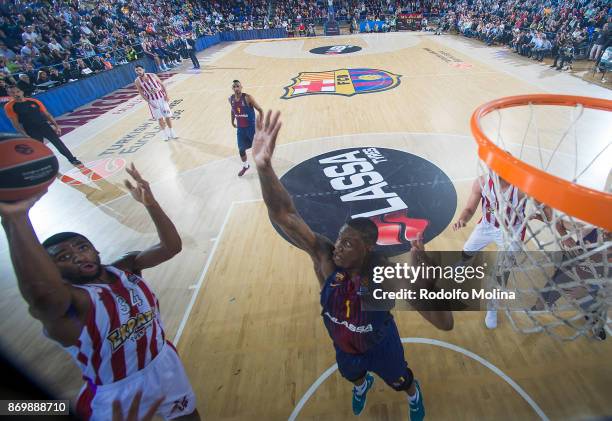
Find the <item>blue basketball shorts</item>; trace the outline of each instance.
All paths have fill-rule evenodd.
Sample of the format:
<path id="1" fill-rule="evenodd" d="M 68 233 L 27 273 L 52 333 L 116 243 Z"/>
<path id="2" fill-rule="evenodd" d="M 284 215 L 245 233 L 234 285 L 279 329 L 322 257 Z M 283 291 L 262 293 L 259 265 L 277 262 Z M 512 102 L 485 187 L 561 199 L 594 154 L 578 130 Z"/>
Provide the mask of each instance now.
<path id="1" fill-rule="evenodd" d="M 239 151 L 243 152 L 251 148 L 255 133 L 255 127 L 248 127 L 244 128 L 237 128 L 237 142 Z"/>
<path id="2" fill-rule="evenodd" d="M 347 353 L 341 350 L 336 346 L 336 359 L 339 371 L 343 377 L 352 382 L 357 380 L 365 376 L 366 372 L 373 372 L 383 379 L 389 386 L 396 390 L 405 390 L 412 384 L 413 378 L 413 373 L 409 368 L 404 356 L 404 351 L 397 328 L 394 322 L 389 331 L 386 338 L 380 343 L 363 354 L 353 354 Z"/>

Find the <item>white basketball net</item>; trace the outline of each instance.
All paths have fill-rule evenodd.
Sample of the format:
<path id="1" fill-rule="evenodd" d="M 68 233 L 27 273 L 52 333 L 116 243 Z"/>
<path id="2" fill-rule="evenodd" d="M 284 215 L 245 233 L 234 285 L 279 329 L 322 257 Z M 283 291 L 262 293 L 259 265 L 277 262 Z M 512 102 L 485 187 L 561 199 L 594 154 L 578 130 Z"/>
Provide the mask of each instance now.
<path id="1" fill-rule="evenodd" d="M 505 313 L 515 329 L 524 333 L 545 332 L 562 340 L 573 340 L 581 336 L 599 339 L 612 335 L 612 323 L 608 316 L 612 301 L 612 236 L 602 228 L 588 224 L 556 209 L 552 209 L 523 194 L 513 200 L 497 175 L 480 160 L 479 167 L 485 184 L 491 179 L 498 206 L 494 212 L 503 234 L 504 253 L 499 253 L 491 279 L 492 287 L 514 292 L 517 299 L 497 303 L 497 307 Z M 499 110 L 483 118 L 497 135 L 490 136 L 492 130 L 486 130 L 484 120 L 480 123 L 490 139 L 522 161 L 561 178 L 602 191 L 607 177 L 611 182 L 612 147 L 612 120 L 607 112 L 587 109 L 581 106 L 573 107 L 530 106 Z M 569 124 L 563 121 L 562 114 L 569 115 Z M 538 119 L 546 122 L 538 126 Z M 483 186 L 483 193 L 491 190 Z M 587 138 L 582 135 L 586 130 Z"/>

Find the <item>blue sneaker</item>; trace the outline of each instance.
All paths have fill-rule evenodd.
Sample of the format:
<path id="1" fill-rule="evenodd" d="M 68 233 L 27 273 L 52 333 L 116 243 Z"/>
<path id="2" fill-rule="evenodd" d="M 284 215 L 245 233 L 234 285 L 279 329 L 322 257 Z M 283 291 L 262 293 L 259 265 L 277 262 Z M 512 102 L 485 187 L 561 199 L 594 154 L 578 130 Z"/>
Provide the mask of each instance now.
<path id="1" fill-rule="evenodd" d="M 417 402 L 413 403 L 409 401 L 410 413 L 410 421 L 421 421 L 425 418 L 425 413 L 423 395 L 418 381 L 415 378 L 415 386 L 419 393 L 419 397 Z"/>
<path id="2" fill-rule="evenodd" d="M 362 412 L 365 407 L 367 395 L 367 393 L 372 386 L 374 382 L 374 378 L 371 374 L 367 373 L 365 379 L 367 384 L 366 389 L 362 395 L 357 395 L 355 387 L 353 390 L 352 407 L 354 415 L 358 415 Z"/>

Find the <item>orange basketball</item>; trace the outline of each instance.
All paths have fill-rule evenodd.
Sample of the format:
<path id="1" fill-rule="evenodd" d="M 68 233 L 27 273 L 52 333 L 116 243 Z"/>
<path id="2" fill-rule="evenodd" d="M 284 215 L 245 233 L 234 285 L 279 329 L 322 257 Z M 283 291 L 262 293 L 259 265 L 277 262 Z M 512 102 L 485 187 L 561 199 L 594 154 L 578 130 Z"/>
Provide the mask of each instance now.
<path id="1" fill-rule="evenodd" d="M 15 201 L 29 198 L 43 191 L 53 182 L 58 171 L 58 161 L 51 150 L 41 142 L 21 135 L 0 133 L 0 201 Z"/>

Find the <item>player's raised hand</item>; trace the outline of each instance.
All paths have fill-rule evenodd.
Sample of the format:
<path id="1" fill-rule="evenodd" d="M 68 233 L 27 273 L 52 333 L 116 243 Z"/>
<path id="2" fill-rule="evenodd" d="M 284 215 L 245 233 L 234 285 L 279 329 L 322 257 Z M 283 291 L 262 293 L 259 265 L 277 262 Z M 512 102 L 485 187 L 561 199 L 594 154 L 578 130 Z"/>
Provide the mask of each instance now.
<path id="1" fill-rule="evenodd" d="M 14 202 L 0 202 L 0 218 L 10 218 L 11 216 L 27 214 L 34 205 L 48 190 L 43 191 L 43 192 L 31 197 L 30 198 Z"/>
<path id="2" fill-rule="evenodd" d="M 128 180 L 123 181 L 126 186 L 134 199 L 146 206 L 150 206 L 156 203 L 156 201 L 150 188 L 148 181 L 144 180 L 136 168 L 132 162 L 126 170 L 136 184 L 135 186 Z"/>
<path id="3" fill-rule="evenodd" d="M 252 149 L 253 151 L 253 157 L 258 168 L 269 167 L 275 147 L 278 134 L 282 124 L 279 111 L 274 112 L 268 111 L 264 119 L 260 113 L 258 116 L 256 126 L 256 132 L 254 137 Z"/>
<path id="4" fill-rule="evenodd" d="M 157 410 L 163 401 L 164 397 L 157 399 L 142 418 L 138 418 L 140 403 L 142 396 L 142 391 L 138 391 L 131 404 L 127 415 L 124 417 L 120 401 L 116 400 L 112 403 L 113 413 L 112 421 L 151 421 Z"/>

